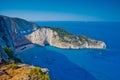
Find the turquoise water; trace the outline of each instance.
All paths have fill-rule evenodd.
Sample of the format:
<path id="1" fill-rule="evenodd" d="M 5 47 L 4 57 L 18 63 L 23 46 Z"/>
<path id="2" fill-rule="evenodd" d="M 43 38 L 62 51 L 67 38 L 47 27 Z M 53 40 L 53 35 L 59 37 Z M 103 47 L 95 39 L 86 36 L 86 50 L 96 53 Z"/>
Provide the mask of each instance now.
<path id="1" fill-rule="evenodd" d="M 92 23 L 78 22 L 41 22 L 37 23 L 41 26 L 48 25 L 48 26 L 59 27 L 64 29 L 74 34 L 82 34 L 86 35 L 95 39 L 102 40 L 107 44 L 107 49 L 103 50 L 88 49 L 72 50 L 66 50 L 53 47 L 49 46 L 42 47 L 38 46 L 36 46 L 19 54 L 19 56 L 24 62 L 25 63 L 41 67 L 45 67 L 49 69 L 50 71 L 49 73 L 52 80 L 94 80 L 120 80 L 120 46 L 119 48 L 120 42 L 119 44 L 120 39 L 119 35 L 120 35 L 119 29 L 120 25 L 120 23 L 98 23 L 100 22 L 95 23 L 91 22 Z"/>

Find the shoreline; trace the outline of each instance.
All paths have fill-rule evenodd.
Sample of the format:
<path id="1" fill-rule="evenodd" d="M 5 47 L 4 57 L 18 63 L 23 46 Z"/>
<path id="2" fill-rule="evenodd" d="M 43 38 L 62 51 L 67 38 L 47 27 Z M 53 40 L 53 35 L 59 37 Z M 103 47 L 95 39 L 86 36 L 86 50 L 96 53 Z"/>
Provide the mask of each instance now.
<path id="1" fill-rule="evenodd" d="M 15 49 L 16 54 L 17 53 L 20 53 L 28 49 L 32 48 L 36 46 L 36 44 L 28 44 L 21 46 Z M 106 48 L 101 49 L 103 48 L 77 48 L 79 49 L 73 48 L 62 48 L 54 46 L 49 45 L 52 47 L 59 48 L 57 49 L 70 50 L 76 50 L 89 49 L 102 50 L 106 50 Z"/>

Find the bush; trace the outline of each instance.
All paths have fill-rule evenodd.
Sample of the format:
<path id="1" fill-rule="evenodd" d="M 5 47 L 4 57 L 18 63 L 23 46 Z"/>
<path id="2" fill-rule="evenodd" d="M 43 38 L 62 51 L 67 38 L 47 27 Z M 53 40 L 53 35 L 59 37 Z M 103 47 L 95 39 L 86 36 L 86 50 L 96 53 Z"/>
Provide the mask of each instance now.
<path id="1" fill-rule="evenodd" d="M 6 47 L 4 47 L 4 51 L 6 52 L 9 57 L 9 58 L 13 58 L 13 52 L 10 48 Z"/>
<path id="2" fill-rule="evenodd" d="M 16 57 L 14 59 L 15 63 L 22 63 L 21 59 Z"/>
<path id="3" fill-rule="evenodd" d="M 49 74 L 43 74 L 43 73 L 39 67 L 34 67 L 36 68 L 31 69 L 30 73 L 32 80 L 50 80 L 49 76 L 47 75 Z"/>
<path id="4" fill-rule="evenodd" d="M 32 76 L 41 75 L 42 75 L 42 72 L 40 68 L 38 67 L 34 67 L 36 68 L 31 69 L 30 73 Z"/>
<path id="5" fill-rule="evenodd" d="M 13 69 L 17 69 L 18 68 L 17 64 L 11 63 L 13 64 L 9 64 L 8 67 Z"/>

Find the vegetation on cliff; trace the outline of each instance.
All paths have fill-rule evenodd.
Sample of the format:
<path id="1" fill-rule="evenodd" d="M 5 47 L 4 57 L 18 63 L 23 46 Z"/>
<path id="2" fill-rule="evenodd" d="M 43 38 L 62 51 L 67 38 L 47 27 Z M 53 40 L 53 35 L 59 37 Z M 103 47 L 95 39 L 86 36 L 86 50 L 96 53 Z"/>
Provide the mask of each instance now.
<path id="1" fill-rule="evenodd" d="M 36 33 L 41 33 L 41 34 L 46 37 L 47 36 L 47 38 L 45 38 L 45 40 L 43 36 L 43 39 L 41 37 L 40 39 L 43 40 L 44 39 L 46 42 L 46 39 L 48 39 L 47 40 L 49 43 L 50 44 L 53 46 L 61 48 L 70 48 L 74 49 L 87 48 L 97 48 L 101 49 L 106 48 L 106 46 L 104 42 L 103 41 L 99 41 L 85 36 L 83 35 L 76 35 L 72 34 L 65 30 L 64 29 L 52 27 L 45 26 L 40 28 L 40 29 L 44 31 L 38 32 L 35 33 L 38 34 Z M 36 42 L 38 45 L 40 43 L 41 45 L 45 45 L 43 44 L 42 43 L 38 41 L 33 41 Z M 44 35 L 42 33 L 43 32 L 45 32 Z M 51 41 L 56 41 L 54 42 L 49 42 Z M 49 37 L 49 36 L 50 33 L 50 36 L 53 36 L 51 37 Z"/>
<path id="2" fill-rule="evenodd" d="M 34 67 L 36 68 L 32 68 L 30 72 L 31 78 L 31 80 L 35 80 L 33 79 L 40 80 L 50 80 L 49 75 L 48 77 L 48 73 L 43 73 L 41 69 L 38 67 Z"/>
<path id="3" fill-rule="evenodd" d="M 22 60 L 14 55 L 14 52 L 8 47 L 4 47 L 5 54 L 6 52 L 10 60 L 12 60 L 16 63 L 22 63 Z"/>
<path id="4" fill-rule="evenodd" d="M 45 26 L 41 28 L 48 28 L 52 30 L 57 32 L 60 37 L 63 38 L 65 36 L 72 35 L 72 34 L 65 30 L 61 28 L 51 27 Z"/>
<path id="5" fill-rule="evenodd" d="M 4 47 L 3 50 L 4 48 L 5 54 L 6 52 L 9 58 L 9 62 L 4 63 L 0 64 L 0 80 L 50 80 L 48 73 L 49 72 L 43 72 L 41 69 L 41 68 L 28 65 L 22 63 L 21 59 L 20 59 L 13 55 L 14 54 L 12 50 L 8 47 Z"/>
<path id="6" fill-rule="evenodd" d="M 50 80 L 48 73 L 44 73 L 40 70 L 42 69 L 37 67 L 32 67 L 28 65 L 22 64 L 8 63 L 9 64 L 4 65 L 6 64 L 2 65 L 0 65 L 0 80 Z"/>
<path id="7" fill-rule="evenodd" d="M 9 58 L 13 58 L 13 51 L 8 47 L 4 47 L 4 51 L 6 52 L 9 57 Z"/>

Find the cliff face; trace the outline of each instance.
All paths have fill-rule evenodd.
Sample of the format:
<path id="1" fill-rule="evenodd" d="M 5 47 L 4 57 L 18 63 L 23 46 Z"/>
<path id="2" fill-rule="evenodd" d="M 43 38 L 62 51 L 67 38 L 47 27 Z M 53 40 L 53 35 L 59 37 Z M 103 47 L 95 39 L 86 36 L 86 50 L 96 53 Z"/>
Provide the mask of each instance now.
<path id="1" fill-rule="evenodd" d="M 2 31 L 6 31 L 3 33 L 7 32 L 8 33 L 4 36 L 6 37 L 7 36 L 11 36 L 6 38 L 9 38 L 10 42 L 14 42 L 12 43 L 10 44 L 13 44 L 15 48 L 16 47 L 23 46 L 21 45 L 32 43 L 30 41 L 25 38 L 25 35 L 29 34 L 36 30 L 38 26 L 35 24 L 22 19 L 16 18 L 12 18 L 5 16 L 0 16 L 0 28 Z"/>
<path id="2" fill-rule="evenodd" d="M 15 51 L 15 49 L 16 47 L 31 43 L 25 36 L 26 35 L 30 34 L 36 30 L 37 29 L 37 25 L 33 23 L 28 22 L 24 20 L 16 18 L 11 18 L 4 16 L 0 16 L 0 80 L 50 80 L 48 73 L 48 69 L 44 68 L 40 68 L 36 67 L 23 64 L 19 63 L 22 61 L 14 55 Z"/>
<path id="3" fill-rule="evenodd" d="M 69 49 L 69 48 L 73 49 L 86 48 L 106 48 L 106 46 L 104 42 L 103 41 L 99 41 L 89 38 L 85 36 L 79 36 L 73 35 L 66 31 L 62 29 L 56 28 L 44 27 L 42 28 L 41 28 L 30 34 L 26 36 L 32 43 L 44 46 L 47 44 L 51 45 L 52 46 L 56 46 L 54 47 Z"/>
<path id="4" fill-rule="evenodd" d="M 3 39 L 7 39 L 9 42 L 9 46 L 17 47 L 25 45 L 31 43 L 37 44 L 43 46 L 47 45 L 48 44 L 52 46 L 58 47 L 59 48 L 63 48 L 67 49 L 71 48 L 71 49 L 88 48 L 106 48 L 106 46 L 104 42 L 103 41 L 99 41 L 89 38 L 85 36 L 77 36 L 70 33 L 64 30 L 59 28 L 43 27 L 38 29 L 38 26 L 36 24 L 26 21 L 22 19 L 16 18 L 11 18 L 4 16 L 0 16 L 0 29 L 6 32 L 6 33 L 2 35 L 1 42 Z M 5 38 L 4 36 L 5 34 Z"/>

